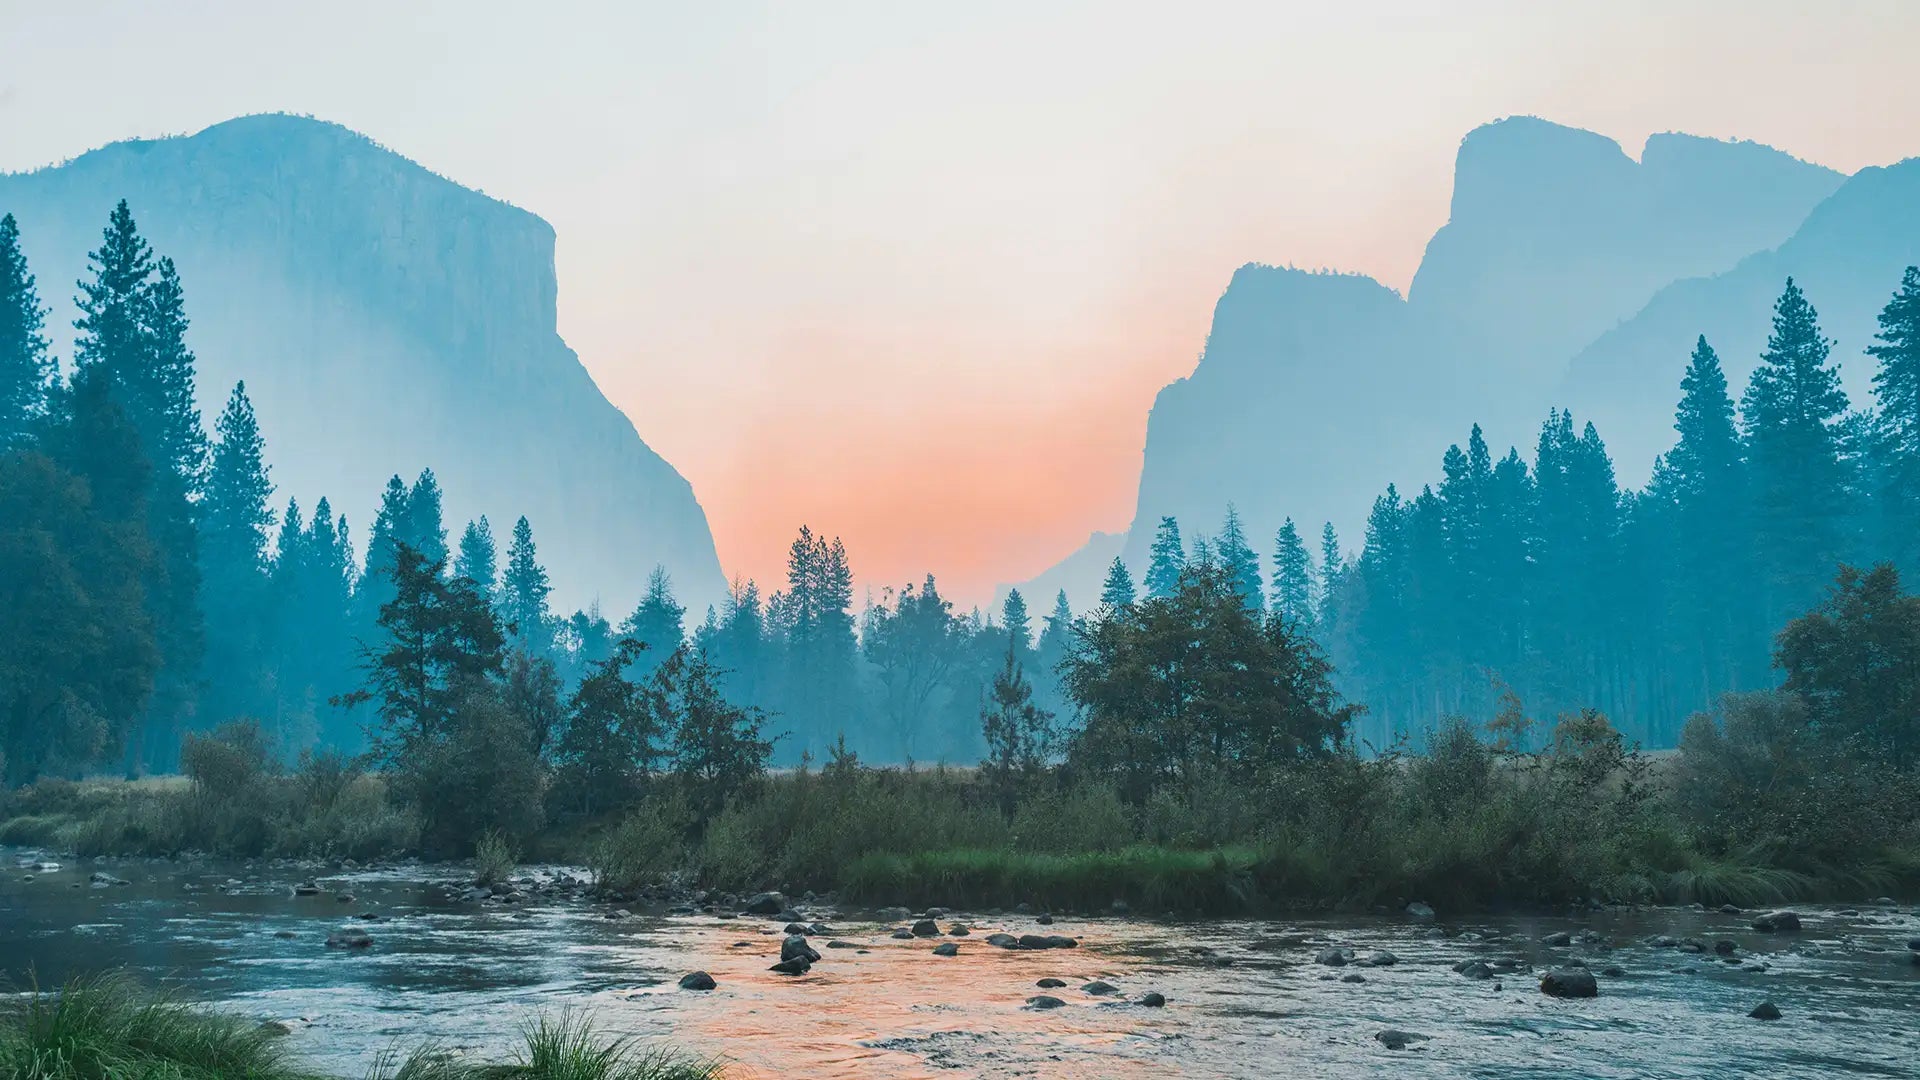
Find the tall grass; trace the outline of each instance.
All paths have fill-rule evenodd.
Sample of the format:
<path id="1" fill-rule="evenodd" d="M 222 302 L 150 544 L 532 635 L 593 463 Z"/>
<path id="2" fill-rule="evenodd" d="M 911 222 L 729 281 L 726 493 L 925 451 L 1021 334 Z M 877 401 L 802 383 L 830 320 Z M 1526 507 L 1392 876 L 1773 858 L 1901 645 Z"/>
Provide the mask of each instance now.
<path id="1" fill-rule="evenodd" d="M 274 1033 L 262 1025 L 165 996 L 149 995 L 118 974 L 73 981 L 55 992 L 34 991 L 0 1012 L 0 1076 L 12 1080 L 324 1080 L 295 1063 Z M 477 1062 L 427 1046 L 407 1054 L 391 1051 L 377 1059 L 366 1080 L 715 1080 L 723 1074 L 719 1064 L 643 1045 L 629 1037 L 603 1037 L 584 1016 L 568 1013 L 552 1019 L 543 1015 L 525 1027 L 523 1050 L 509 1063 Z"/>
<path id="2" fill-rule="evenodd" d="M 72 981 L 56 992 L 33 992 L 0 1017 L 0 1074 L 15 1080 L 297 1080 L 308 1075 L 293 1067 L 269 1030 L 243 1019 L 202 1009 L 172 998 L 145 994 L 119 975 Z"/>

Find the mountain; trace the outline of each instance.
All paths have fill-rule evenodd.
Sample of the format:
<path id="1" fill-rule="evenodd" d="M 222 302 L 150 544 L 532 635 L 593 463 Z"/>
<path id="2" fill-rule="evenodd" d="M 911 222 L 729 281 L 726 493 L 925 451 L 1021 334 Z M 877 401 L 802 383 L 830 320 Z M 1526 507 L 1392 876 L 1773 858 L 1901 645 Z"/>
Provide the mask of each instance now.
<path id="1" fill-rule="evenodd" d="M 1870 380 L 1875 361 L 1862 354 L 1877 330 L 1877 315 L 1898 286 L 1903 268 L 1920 263 L 1920 159 L 1861 170 L 1812 211 L 1798 230 L 1778 246 L 1752 255 L 1722 273 L 1675 282 L 1660 291 L 1635 317 L 1604 334 L 1572 359 L 1562 397 L 1588 411 L 1608 437 L 1625 482 L 1643 482 L 1654 455 L 1668 450 L 1673 442 L 1672 405 L 1696 337 L 1705 335 L 1720 357 L 1736 396 L 1758 361 L 1770 332 L 1772 309 L 1788 276 L 1793 276 L 1818 311 L 1823 331 L 1832 339 L 1846 389 L 1856 408 L 1870 404 Z"/>
<path id="2" fill-rule="evenodd" d="M 261 115 L 221 123 L 190 137 L 118 142 L 58 166 L 0 177 L 0 211 L 15 213 L 54 328 L 72 322 L 68 285 L 81 277 L 114 202 L 124 197 L 155 250 L 176 260 L 185 287 L 201 407 L 210 425 L 235 381 L 244 380 L 258 412 L 281 504 L 292 495 L 308 510 L 323 495 L 348 514 L 361 547 L 386 477 L 433 467 L 445 492 L 447 525 L 456 536 L 467 518 L 488 514 L 503 549 L 514 518 L 528 515 L 559 603 L 569 607 L 599 598 L 616 619 L 636 602 L 655 563 L 666 565 L 690 608 L 721 597 L 725 585 L 705 515 L 687 480 L 645 444 L 557 333 L 553 229 L 537 216 L 451 182 L 341 126 L 293 116 Z"/>
<path id="3" fill-rule="evenodd" d="M 1203 353 L 1193 373 L 1162 389 L 1150 413 L 1143 470 L 1123 556 L 1136 572 L 1144 565 L 1154 525 L 1163 514 L 1177 516 L 1188 539 L 1218 530 L 1227 502 L 1235 503 L 1265 564 L 1282 518 L 1290 515 L 1308 536 L 1330 519 L 1352 550 L 1371 499 L 1392 482 L 1409 495 L 1438 476 L 1441 453 L 1481 422 L 1497 455 L 1515 444 L 1527 455 L 1574 352 L 1640 310 L 1661 288 L 1681 278 L 1727 270 L 1745 256 L 1781 244 L 1846 178 L 1764 146 L 1668 134 L 1651 137 L 1637 162 L 1610 138 L 1522 116 L 1491 123 L 1469 133 L 1458 151 L 1450 219 L 1432 238 L 1405 298 L 1364 275 L 1311 273 L 1252 264 L 1237 270 L 1219 301 Z M 1078 609 L 1090 606 L 1098 581 L 1076 573 L 1069 594 Z M 1057 581 L 1078 555 L 1041 577 Z"/>

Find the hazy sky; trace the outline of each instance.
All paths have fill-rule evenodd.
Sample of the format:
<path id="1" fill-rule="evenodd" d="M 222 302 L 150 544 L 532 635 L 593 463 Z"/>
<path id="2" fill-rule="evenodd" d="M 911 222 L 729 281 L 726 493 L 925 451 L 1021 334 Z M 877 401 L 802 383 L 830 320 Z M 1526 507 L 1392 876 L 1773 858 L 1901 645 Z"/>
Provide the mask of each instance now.
<path id="1" fill-rule="evenodd" d="M 444 174 L 541 214 L 557 229 L 561 332 L 645 438 L 689 477 L 707 510 L 728 572 L 777 578 L 789 535 L 802 522 L 846 538 L 862 579 L 877 584 L 939 571 L 947 590 L 971 602 L 1066 555 L 1094 528 L 1121 529 L 1131 513 L 1148 408 L 1158 387 L 1192 369 L 1218 292 L 1247 260 L 1364 271 L 1404 289 L 1430 233 L 1445 221 L 1453 153 L 1470 127 L 1509 114 L 1535 114 L 1616 137 L 1632 153 L 1655 130 L 1755 139 L 1845 171 L 1920 154 L 1920 96 L 1913 85 L 1920 2 L 1712 2 L 1243 3 L 630 3 L 178 2 L 173 4 L 0 0 L 0 169 L 34 168 L 120 138 L 187 132 L 250 111 L 305 112 L 352 127 Z"/>

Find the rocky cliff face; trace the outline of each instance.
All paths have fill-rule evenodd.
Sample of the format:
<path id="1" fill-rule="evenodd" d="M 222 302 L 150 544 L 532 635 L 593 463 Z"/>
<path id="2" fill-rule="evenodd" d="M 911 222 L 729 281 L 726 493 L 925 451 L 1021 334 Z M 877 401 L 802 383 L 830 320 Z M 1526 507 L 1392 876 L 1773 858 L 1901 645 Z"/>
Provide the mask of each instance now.
<path id="1" fill-rule="evenodd" d="M 1755 253 L 1720 273 L 1675 282 L 1660 290 L 1637 315 L 1606 333 L 1572 359 L 1561 396 L 1591 414 L 1614 450 L 1623 483 L 1643 483 L 1654 456 L 1672 447 L 1672 410 L 1688 357 L 1698 336 L 1705 335 L 1720 357 L 1736 398 L 1763 351 L 1771 328 L 1772 310 L 1788 276 L 1793 276 L 1818 311 L 1854 406 L 1869 405 L 1874 361 L 1863 354 L 1877 329 L 1877 315 L 1898 286 L 1903 268 L 1920 263 L 1920 158 L 1861 171 L 1815 208 L 1793 235 L 1775 248 Z"/>
<path id="2" fill-rule="evenodd" d="M 536 216 L 455 184 L 337 125 L 286 116 L 255 116 L 224 123 L 190 137 L 115 144 L 46 170 L 0 178 L 0 206 L 19 218 L 26 250 L 58 327 L 71 322 L 67 284 L 79 278 L 113 203 L 124 196 L 154 247 L 177 262 L 187 291 L 202 407 L 210 421 L 235 381 L 244 379 L 261 418 L 280 500 L 294 495 L 308 508 L 323 494 L 348 513 L 361 543 L 386 477 L 433 467 L 445 490 L 449 529 L 485 512 L 502 543 L 514 517 L 528 515 L 562 604 L 583 604 L 597 597 L 616 615 L 635 602 L 654 563 L 667 565 L 685 599 L 705 604 L 725 588 L 705 516 L 688 482 L 644 443 L 628 419 L 603 396 L 577 357 L 557 335 L 553 229 Z"/>
<path id="3" fill-rule="evenodd" d="M 1662 287 L 1686 276 L 1715 273 L 1786 239 L 1845 178 L 1763 146 L 1674 135 L 1654 136 L 1637 163 L 1608 138 L 1530 118 L 1515 118 L 1476 128 L 1459 149 L 1450 221 L 1433 236 L 1406 299 L 1369 278 L 1247 266 L 1237 271 L 1216 308 L 1206 347 L 1194 373 L 1162 389 L 1150 414 L 1141 483 L 1123 557 L 1142 568 L 1158 517 L 1172 513 L 1189 536 L 1217 531 L 1228 501 L 1236 504 L 1266 564 L 1274 532 L 1287 515 L 1309 536 L 1330 519 L 1352 549 L 1372 498 L 1392 482 L 1409 495 L 1438 475 L 1442 452 L 1480 422 L 1497 455 L 1516 443 L 1527 457 L 1549 405 L 1571 404 L 1584 420 L 1586 407 L 1578 396 L 1558 401 L 1569 356 L 1645 306 Z M 1093 602 L 1085 582 L 1069 596 L 1082 610 Z M 1648 400 L 1670 404 L 1671 390 L 1664 382 Z"/>

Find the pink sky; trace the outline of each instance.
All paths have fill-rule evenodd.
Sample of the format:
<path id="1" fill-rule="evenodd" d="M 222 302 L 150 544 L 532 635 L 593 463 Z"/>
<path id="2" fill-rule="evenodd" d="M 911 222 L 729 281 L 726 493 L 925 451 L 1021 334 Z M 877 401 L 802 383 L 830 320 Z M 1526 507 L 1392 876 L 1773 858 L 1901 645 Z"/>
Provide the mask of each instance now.
<path id="1" fill-rule="evenodd" d="M 864 583 L 879 586 L 938 571 L 948 591 L 972 603 L 1068 554 L 1093 530 L 1126 526 L 1153 393 L 1193 368 L 1216 297 L 1235 267 L 1249 260 L 1361 271 L 1403 288 L 1447 209 L 1453 151 L 1473 125 L 1522 112 L 1606 133 L 1634 153 L 1657 130 L 1755 139 L 1846 171 L 1920 153 L 1920 102 L 1910 86 L 1920 4 L 1870 0 L 1812 6 L 1771 0 L 1539 3 L 1295 3 L 655 4 L 388 4 L 354 0 L 304 14 L 246 3 L 25 5 L 0 2 L 9 63 L 0 72 L 0 169 L 37 167 L 118 138 L 190 131 L 241 113 L 291 110 L 348 124 L 444 174 L 542 214 L 557 229 L 561 332 L 646 439 L 693 481 L 729 572 L 777 580 L 787 541 L 799 523 L 845 537 Z"/>

